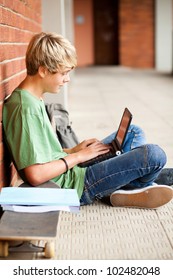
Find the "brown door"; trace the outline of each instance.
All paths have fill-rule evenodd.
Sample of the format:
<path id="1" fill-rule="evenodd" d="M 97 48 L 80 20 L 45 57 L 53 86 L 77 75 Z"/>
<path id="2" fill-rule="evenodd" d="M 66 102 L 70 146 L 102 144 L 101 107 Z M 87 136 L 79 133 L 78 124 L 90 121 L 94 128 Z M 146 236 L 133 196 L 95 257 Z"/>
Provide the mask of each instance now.
<path id="1" fill-rule="evenodd" d="M 95 64 L 98 65 L 117 65 L 118 63 L 118 0 L 93 0 L 94 8 L 94 23 L 95 27 L 94 32 L 95 57 Z"/>

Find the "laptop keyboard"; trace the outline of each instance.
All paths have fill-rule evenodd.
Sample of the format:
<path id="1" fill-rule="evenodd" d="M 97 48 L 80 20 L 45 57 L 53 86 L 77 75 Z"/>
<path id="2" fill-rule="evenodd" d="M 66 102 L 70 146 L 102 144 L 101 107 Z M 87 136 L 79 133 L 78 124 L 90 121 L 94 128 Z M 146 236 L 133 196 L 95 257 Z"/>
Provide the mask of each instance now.
<path id="1" fill-rule="evenodd" d="M 79 164 L 78 166 L 82 167 L 86 167 L 91 166 L 95 164 L 111 158 L 117 156 L 121 154 L 121 152 L 120 151 L 116 151 L 116 153 L 113 151 L 109 151 L 109 152 L 98 156 L 94 158 Z"/>

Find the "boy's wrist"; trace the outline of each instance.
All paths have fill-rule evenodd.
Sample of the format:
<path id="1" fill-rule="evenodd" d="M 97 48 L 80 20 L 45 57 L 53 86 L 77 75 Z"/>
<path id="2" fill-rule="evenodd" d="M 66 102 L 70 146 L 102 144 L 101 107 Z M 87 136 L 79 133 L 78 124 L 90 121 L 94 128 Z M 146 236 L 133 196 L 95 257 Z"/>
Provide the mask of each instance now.
<path id="1" fill-rule="evenodd" d="M 64 148 L 63 151 L 68 154 L 69 154 L 73 153 L 73 149 L 71 148 Z"/>

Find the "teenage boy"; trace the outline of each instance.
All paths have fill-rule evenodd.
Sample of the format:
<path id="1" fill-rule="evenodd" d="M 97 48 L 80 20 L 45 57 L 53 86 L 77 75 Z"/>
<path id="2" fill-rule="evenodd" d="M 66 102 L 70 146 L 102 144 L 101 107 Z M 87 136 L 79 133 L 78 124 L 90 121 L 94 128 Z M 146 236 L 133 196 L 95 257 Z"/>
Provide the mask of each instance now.
<path id="1" fill-rule="evenodd" d="M 154 182 L 160 173 L 166 162 L 166 156 L 163 150 L 159 146 L 151 144 L 146 144 L 144 133 L 138 126 L 131 125 L 126 138 L 123 149 L 123 154 L 118 156 L 86 168 L 79 167 L 78 164 L 102 154 L 108 152 L 110 148 L 109 144 L 115 135 L 115 132 L 102 141 L 93 138 L 84 141 L 70 149 L 62 149 L 62 148 L 52 128 L 48 118 L 43 100 L 43 96 L 45 92 L 57 94 L 65 83 L 70 81 L 69 75 L 71 70 L 76 67 L 77 62 L 75 49 L 68 40 L 54 33 L 46 33 L 42 32 L 33 36 L 29 44 L 26 54 L 26 65 L 27 73 L 26 77 L 10 96 L 6 99 L 3 110 L 3 125 L 6 142 L 10 151 L 15 165 L 22 179 L 35 187 L 49 180 L 51 180 L 56 183 L 62 188 L 76 188 L 79 197 L 81 205 L 92 203 L 96 199 L 101 199 L 108 196 L 110 197 L 110 201 L 113 206 L 120 206 L 154 208 L 161 206 L 169 202 L 173 196 L 173 192 L 171 187 L 163 185 L 156 185 Z"/>

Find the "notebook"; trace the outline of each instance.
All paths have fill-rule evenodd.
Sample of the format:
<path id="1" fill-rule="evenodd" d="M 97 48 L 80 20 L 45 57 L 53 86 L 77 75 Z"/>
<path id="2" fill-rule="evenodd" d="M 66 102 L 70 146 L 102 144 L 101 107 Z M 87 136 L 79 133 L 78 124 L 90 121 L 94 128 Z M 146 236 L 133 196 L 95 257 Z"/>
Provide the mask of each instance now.
<path id="1" fill-rule="evenodd" d="M 85 162 L 79 164 L 80 167 L 87 167 L 105 160 L 119 155 L 123 153 L 122 149 L 126 136 L 126 135 L 132 119 L 132 115 L 128 108 L 125 108 L 120 122 L 119 127 L 114 139 L 110 144 L 111 146 L 111 150 L 107 153 L 98 156 Z"/>
<path id="2" fill-rule="evenodd" d="M 3 210 L 7 210 L 19 212 L 34 213 L 40 213 L 52 211 L 60 211 L 79 212 L 80 203 L 79 200 L 76 189 L 70 189 L 50 188 L 28 187 L 3 187 L 0 193 L 0 205 L 2 206 Z"/>

